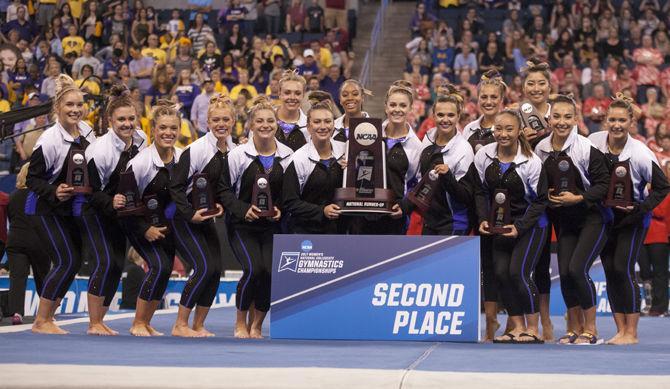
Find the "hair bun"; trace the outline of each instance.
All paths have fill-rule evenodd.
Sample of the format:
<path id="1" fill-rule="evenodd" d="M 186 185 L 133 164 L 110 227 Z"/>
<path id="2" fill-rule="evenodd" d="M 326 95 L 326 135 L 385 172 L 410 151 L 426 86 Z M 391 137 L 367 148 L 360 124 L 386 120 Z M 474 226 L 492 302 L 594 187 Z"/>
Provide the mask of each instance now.
<path id="1" fill-rule="evenodd" d="M 115 84 L 110 88 L 109 89 L 108 94 L 110 98 L 117 98 L 125 96 L 130 95 L 130 91 L 125 84 Z"/>
<path id="2" fill-rule="evenodd" d="M 57 78 L 55 82 L 56 85 L 55 90 L 55 94 L 58 95 L 62 93 L 64 91 L 70 89 L 78 89 L 75 84 L 74 80 L 69 76 L 67 74 L 63 74 L 61 73 Z"/>

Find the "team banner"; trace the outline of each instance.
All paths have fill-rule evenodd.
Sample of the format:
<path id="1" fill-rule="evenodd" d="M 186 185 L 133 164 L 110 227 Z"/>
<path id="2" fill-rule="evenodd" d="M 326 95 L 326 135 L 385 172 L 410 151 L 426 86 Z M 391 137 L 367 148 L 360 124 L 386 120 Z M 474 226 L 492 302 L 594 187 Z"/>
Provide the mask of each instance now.
<path id="1" fill-rule="evenodd" d="M 473 342 L 479 341 L 480 292 L 479 238 L 455 236 L 376 236 L 336 235 L 275 235 L 273 253 L 271 338 L 294 339 L 397 340 Z"/>

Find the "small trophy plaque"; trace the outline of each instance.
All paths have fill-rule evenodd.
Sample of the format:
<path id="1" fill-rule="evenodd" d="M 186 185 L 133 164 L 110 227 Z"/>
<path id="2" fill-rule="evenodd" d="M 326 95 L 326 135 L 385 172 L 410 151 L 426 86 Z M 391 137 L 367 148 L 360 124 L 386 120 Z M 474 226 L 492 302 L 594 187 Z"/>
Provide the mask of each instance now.
<path id="1" fill-rule="evenodd" d="M 68 157 L 68 164 L 66 184 L 74 188 L 74 194 L 88 194 L 92 193 L 92 188 L 89 181 L 88 170 L 86 162 L 84 150 L 73 146 L 69 152 Z"/>
<path id="2" fill-rule="evenodd" d="M 120 173 L 118 188 L 117 189 L 118 193 L 124 195 L 126 200 L 124 208 L 117 210 L 117 215 L 122 217 L 134 215 L 143 215 L 146 211 L 146 207 L 141 201 L 139 191 L 132 168 L 130 166 L 128 170 Z"/>
<path id="3" fill-rule="evenodd" d="M 151 226 L 158 227 L 163 227 L 167 226 L 166 219 L 165 221 L 164 211 L 156 194 L 152 195 L 148 195 L 144 197 L 144 201 L 146 208 L 146 212 L 145 214 L 148 222 Z"/>
<path id="4" fill-rule="evenodd" d="M 202 216 L 209 216 L 217 214 L 219 211 L 216 206 L 210 181 L 206 173 L 194 174 L 192 178 L 191 200 L 192 206 L 194 210 L 206 209 Z"/>
<path id="5" fill-rule="evenodd" d="M 532 104 L 528 102 L 523 102 L 520 107 L 520 112 L 523 122 L 524 127 L 529 127 L 537 132 L 537 137 L 532 140 L 531 144 L 533 147 L 543 138 L 549 133 L 548 124 L 544 116 L 540 114 Z"/>
<path id="6" fill-rule="evenodd" d="M 613 167 L 609 189 L 605 204 L 607 207 L 614 207 L 618 206 L 623 207 L 631 206 L 634 204 L 632 200 L 632 184 L 630 172 L 630 165 L 628 161 L 616 162 Z"/>
<path id="7" fill-rule="evenodd" d="M 505 234 L 511 232 L 511 228 L 505 226 L 511 224 L 511 212 L 509 195 L 507 189 L 495 189 L 493 193 L 492 200 L 488 231 L 493 234 Z"/>
<path id="8" fill-rule="evenodd" d="M 386 188 L 386 156 L 381 135 L 381 119 L 367 118 L 350 118 L 350 126 L 347 159 L 348 166 L 345 170 L 343 180 L 343 187 L 335 189 L 334 202 L 340 206 L 343 214 L 361 215 L 373 213 L 390 214 L 394 199 L 394 192 Z"/>
<path id="9" fill-rule="evenodd" d="M 575 173 L 571 159 L 567 156 L 558 156 L 556 159 L 554 164 L 550 165 L 548 170 L 549 176 L 549 180 L 552 186 L 552 195 L 559 195 L 563 192 L 576 193 Z"/>
<path id="10" fill-rule="evenodd" d="M 275 215 L 271 192 L 269 175 L 265 173 L 258 173 L 256 175 L 252 192 L 252 205 L 253 205 L 260 209 L 259 217 L 271 217 Z"/>
<path id="11" fill-rule="evenodd" d="M 416 205 L 418 209 L 421 213 L 425 213 L 430 208 L 431 200 L 439 185 L 439 174 L 434 170 L 430 170 L 424 175 L 420 181 L 408 195 L 407 197 L 412 203 Z"/>

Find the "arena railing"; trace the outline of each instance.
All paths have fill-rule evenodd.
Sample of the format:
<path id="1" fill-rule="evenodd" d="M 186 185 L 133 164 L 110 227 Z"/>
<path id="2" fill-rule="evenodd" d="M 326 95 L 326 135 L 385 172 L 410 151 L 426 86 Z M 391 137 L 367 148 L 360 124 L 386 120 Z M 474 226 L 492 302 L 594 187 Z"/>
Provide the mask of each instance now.
<path id="1" fill-rule="evenodd" d="M 367 87 L 373 75 L 372 72 L 374 68 L 375 57 L 379 53 L 380 47 L 379 43 L 384 34 L 384 22 L 386 11 L 390 0 L 381 0 L 381 4 L 377 12 L 371 34 L 369 47 L 366 51 L 359 77 L 360 82 L 363 86 Z"/>

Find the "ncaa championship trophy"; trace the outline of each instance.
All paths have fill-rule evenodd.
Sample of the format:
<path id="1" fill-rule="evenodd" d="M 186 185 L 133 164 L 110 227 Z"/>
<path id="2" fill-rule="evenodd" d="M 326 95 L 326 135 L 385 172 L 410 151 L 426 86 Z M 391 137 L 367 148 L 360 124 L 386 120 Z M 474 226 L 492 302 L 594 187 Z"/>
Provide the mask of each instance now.
<path id="1" fill-rule="evenodd" d="M 344 173 L 343 187 L 336 189 L 334 199 L 336 204 L 341 207 L 342 213 L 351 215 L 372 213 L 383 214 L 391 213 L 391 209 L 393 205 L 394 195 L 392 191 L 386 188 L 386 158 L 381 135 L 381 119 L 373 118 L 351 118 L 350 123 L 350 128 L 347 155 L 347 166 Z"/>

